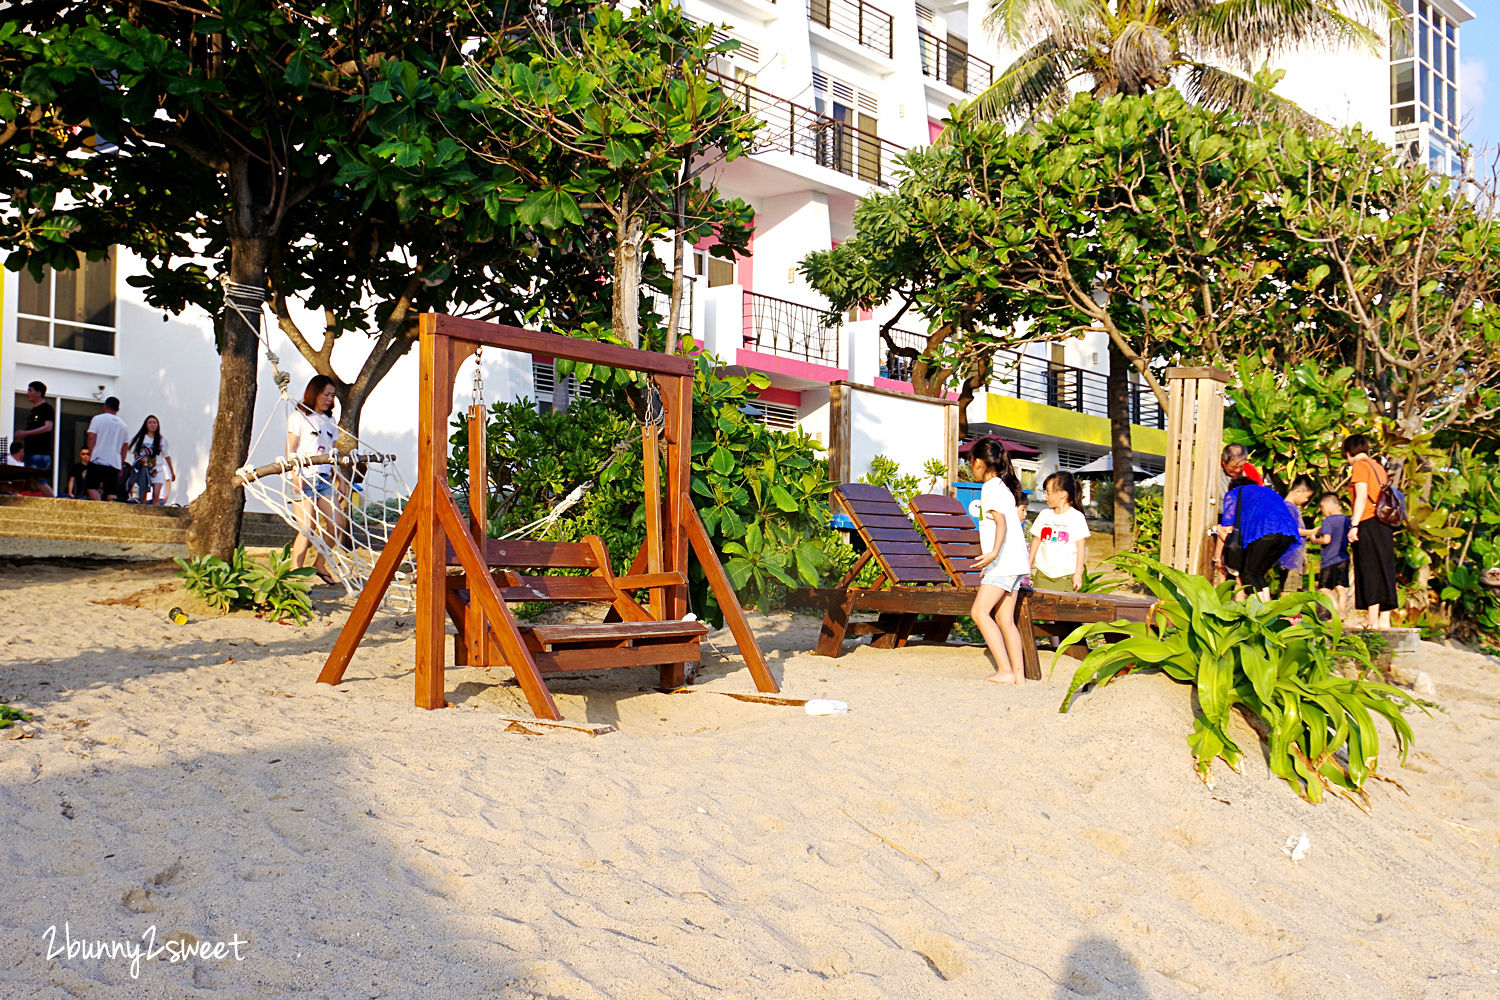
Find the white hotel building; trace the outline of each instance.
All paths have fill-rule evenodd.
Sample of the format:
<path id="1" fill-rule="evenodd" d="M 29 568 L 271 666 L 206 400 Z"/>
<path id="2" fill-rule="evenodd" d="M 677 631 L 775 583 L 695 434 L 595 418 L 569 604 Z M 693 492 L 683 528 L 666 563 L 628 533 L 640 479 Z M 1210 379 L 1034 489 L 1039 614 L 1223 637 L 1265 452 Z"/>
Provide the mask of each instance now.
<path id="1" fill-rule="evenodd" d="M 752 254 L 730 264 L 698 256 L 691 298 L 691 333 L 720 358 L 771 376 L 762 404 L 769 424 L 798 425 L 828 441 L 831 385 L 865 386 L 850 443 L 849 477 L 862 475 L 872 454 L 886 453 L 912 473 L 945 448 L 924 414 L 937 406 L 914 399 L 900 360 L 889 356 L 876 331 L 883 313 L 858 315 L 833 330 L 819 327 L 822 298 L 801 278 L 799 260 L 852 236 L 851 214 L 859 197 L 893 183 L 900 151 L 932 141 L 949 106 L 981 91 L 1010 57 L 982 27 L 984 6 L 963 0 L 681 0 L 689 16 L 718 26 L 743 44 L 720 68 L 744 87 L 766 125 L 754 154 L 723 167 L 716 181 L 726 193 L 744 198 L 756 210 Z M 180 474 L 171 501 L 184 503 L 202 489 L 217 392 L 217 361 L 209 319 L 203 315 L 163 316 L 126 283 L 141 263 L 122 251 L 112 260 L 36 281 L 7 271 L 0 286 L 0 438 L 25 425 L 27 383 L 42 380 L 59 415 L 54 466 L 62 480 L 103 397 L 117 395 L 132 432 L 149 412 L 159 416 Z M 1308 53 L 1286 60 L 1282 93 L 1335 124 L 1357 122 L 1439 166 L 1454 169 L 1458 122 L 1460 27 L 1475 15 L 1457 0 L 1404 0 L 1413 17 L 1412 39 L 1384 55 L 1353 51 Z M 1034 473 L 1081 466 L 1108 451 L 1103 339 L 1085 337 L 1064 344 L 1038 345 L 997 359 L 994 378 L 969 408 L 970 423 L 1035 451 L 1024 467 Z M 414 351 L 388 375 L 366 408 L 361 435 L 372 446 L 401 455 L 408 480 L 414 463 L 417 368 Z M 547 360 L 485 355 L 488 396 L 551 399 L 553 374 Z M 1140 392 L 1134 439 L 1142 464 L 1157 464 L 1166 447 L 1162 418 L 1149 392 Z M 262 363 L 256 432 L 280 419 L 268 368 Z M 273 326 L 269 335 L 298 388 L 313 373 Z M 353 335 L 334 352 L 337 370 L 352 376 L 364 351 Z M 284 438 L 275 427 L 252 458 L 255 464 L 273 459 Z M 917 318 L 909 315 L 898 338 L 917 345 Z"/>

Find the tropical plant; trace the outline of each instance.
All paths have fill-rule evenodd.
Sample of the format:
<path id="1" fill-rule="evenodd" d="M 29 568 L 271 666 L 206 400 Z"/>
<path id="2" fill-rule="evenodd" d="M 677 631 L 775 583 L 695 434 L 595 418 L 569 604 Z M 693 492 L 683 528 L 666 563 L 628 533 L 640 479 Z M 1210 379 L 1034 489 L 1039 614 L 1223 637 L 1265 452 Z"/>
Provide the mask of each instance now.
<path id="1" fill-rule="evenodd" d="M 263 563 L 251 559 L 243 547 L 236 547 L 228 561 L 211 555 L 175 559 L 188 592 L 223 613 L 238 608 L 253 610 L 276 621 L 290 618 L 303 625 L 313 612 L 309 594 L 314 568 L 292 568 L 289 545 L 280 550 L 268 553 Z"/>
<path id="2" fill-rule="evenodd" d="M 1307 117 L 1251 75 L 1261 60 L 1309 45 L 1378 47 L 1384 38 L 1378 28 L 1384 21 L 1394 28 L 1403 15 L 1395 0 L 1242 0 L 1228 5 L 1212 0 L 989 0 L 988 24 L 1022 52 L 971 105 L 989 117 L 1015 121 L 1046 115 L 1065 105 L 1076 91 L 1087 87 L 1095 96 L 1138 95 L 1182 81 L 1187 94 L 1204 107 L 1269 112 L 1300 120 Z"/>
<path id="3" fill-rule="evenodd" d="M 1302 593 L 1288 595 L 1269 603 L 1234 601 L 1231 582 L 1213 586 L 1200 577 L 1174 570 L 1148 557 L 1126 553 L 1115 560 L 1159 600 L 1150 621 L 1142 623 L 1094 623 L 1081 626 L 1062 642 L 1061 649 L 1099 633 L 1125 634 L 1123 639 L 1092 650 L 1078 666 L 1059 711 L 1066 712 L 1083 685 L 1106 683 L 1129 668 L 1155 666 L 1176 680 L 1194 684 L 1198 704 L 1192 733 L 1187 737 L 1200 776 L 1207 782 L 1215 757 L 1238 771 L 1244 753 L 1229 734 L 1230 713 L 1238 709 L 1250 717 L 1266 737 L 1269 768 L 1303 798 L 1316 803 L 1329 788 L 1366 807 L 1365 782 L 1377 773 L 1380 739 L 1374 718 L 1383 718 L 1394 732 L 1399 759 L 1404 762 L 1414 735 L 1402 712 L 1417 702 L 1396 686 L 1364 679 L 1370 667 L 1369 653 L 1360 637 L 1344 631 L 1336 613 L 1324 618 L 1315 609 L 1333 610 L 1325 596 Z M 1357 679 L 1341 678 L 1336 669 L 1339 658 L 1352 658 L 1364 667 Z"/>
<path id="4" fill-rule="evenodd" d="M 18 722 L 32 721 L 33 717 L 29 714 L 4 703 L 0 703 L 0 729 L 7 728 Z"/>
<path id="5" fill-rule="evenodd" d="M 886 488 L 903 508 L 921 491 L 921 481 L 917 475 L 902 473 L 899 464 L 894 460 L 882 454 L 876 454 L 870 461 L 870 471 L 859 479 L 859 483 Z"/>
<path id="6" fill-rule="evenodd" d="M 1346 366 L 1329 372 L 1310 358 L 1280 371 L 1270 358 L 1259 355 L 1239 359 L 1235 367 L 1236 381 L 1226 389 L 1231 406 L 1225 412 L 1224 443 L 1244 445 L 1258 466 L 1284 487 L 1297 475 L 1307 475 L 1327 489 L 1345 476 L 1340 448 L 1343 438 L 1366 425 L 1371 410 L 1353 368 Z"/>
<path id="7" fill-rule="evenodd" d="M 1133 551 L 1154 557 L 1160 553 L 1161 545 L 1162 508 L 1164 489 L 1159 487 L 1150 487 L 1136 491 L 1135 496 L 1134 539 Z"/>

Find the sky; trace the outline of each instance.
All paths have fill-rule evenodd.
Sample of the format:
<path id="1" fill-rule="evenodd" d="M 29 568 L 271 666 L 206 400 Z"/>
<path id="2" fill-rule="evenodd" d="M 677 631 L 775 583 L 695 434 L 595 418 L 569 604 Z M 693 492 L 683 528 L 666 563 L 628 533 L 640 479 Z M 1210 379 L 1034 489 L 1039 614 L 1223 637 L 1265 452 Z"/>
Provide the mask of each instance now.
<path id="1" fill-rule="evenodd" d="M 1465 0 L 1477 17 L 1461 26 L 1460 53 L 1464 140 L 1483 152 L 1492 163 L 1500 146 L 1500 71 L 1500 0 Z"/>

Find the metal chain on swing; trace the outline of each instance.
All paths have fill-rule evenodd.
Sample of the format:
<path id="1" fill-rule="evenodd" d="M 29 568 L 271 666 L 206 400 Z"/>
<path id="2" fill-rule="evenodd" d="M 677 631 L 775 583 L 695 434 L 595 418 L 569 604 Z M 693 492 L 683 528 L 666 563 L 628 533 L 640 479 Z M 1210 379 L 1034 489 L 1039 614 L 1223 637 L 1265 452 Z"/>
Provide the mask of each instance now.
<path id="1" fill-rule="evenodd" d="M 471 391 L 471 407 L 478 407 L 481 415 L 483 415 L 484 397 L 484 380 L 482 364 L 482 345 L 477 345 L 475 350 L 474 357 L 475 366 Z"/>
<path id="2" fill-rule="evenodd" d="M 646 388 L 642 423 L 647 426 L 653 426 L 659 429 L 664 428 L 664 406 L 660 392 L 655 380 L 648 374 L 644 374 Z"/>

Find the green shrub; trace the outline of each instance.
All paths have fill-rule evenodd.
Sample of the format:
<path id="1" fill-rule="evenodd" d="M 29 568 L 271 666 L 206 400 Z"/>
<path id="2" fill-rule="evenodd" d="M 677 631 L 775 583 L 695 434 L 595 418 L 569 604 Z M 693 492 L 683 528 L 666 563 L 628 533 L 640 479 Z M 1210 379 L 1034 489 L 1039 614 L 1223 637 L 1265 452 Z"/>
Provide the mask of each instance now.
<path id="1" fill-rule="evenodd" d="M 0 702 L 0 729 L 8 728 L 17 722 L 30 721 L 34 718 L 30 714 Z"/>
<path id="2" fill-rule="evenodd" d="M 1160 555 L 1161 544 L 1162 507 L 1164 491 L 1161 487 L 1146 487 L 1135 492 L 1134 535 L 1133 552 L 1154 556 Z"/>
<path id="3" fill-rule="evenodd" d="M 876 455 L 871 460 L 870 473 L 860 478 L 859 483 L 887 488 L 903 508 L 916 496 L 921 492 L 921 480 L 915 475 L 902 473 L 898 463 L 884 455 Z"/>
<path id="4" fill-rule="evenodd" d="M 1404 763 L 1413 735 L 1402 711 L 1416 702 L 1398 687 L 1363 679 L 1370 666 L 1369 652 L 1360 637 L 1344 632 L 1336 614 L 1323 621 L 1316 608 L 1333 609 L 1325 597 L 1300 592 L 1270 602 L 1234 602 L 1229 582 L 1213 587 L 1205 579 L 1170 569 L 1153 559 L 1129 553 L 1116 556 L 1117 563 L 1158 598 L 1157 611 L 1147 623 L 1092 623 L 1075 630 L 1060 647 L 1100 633 L 1126 633 L 1126 638 L 1091 651 L 1078 667 L 1059 711 L 1067 712 L 1076 693 L 1087 683 L 1106 683 L 1128 667 L 1157 666 L 1174 679 L 1194 684 L 1199 704 L 1188 742 L 1205 781 L 1216 756 L 1238 771 L 1244 752 L 1228 735 L 1229 714 L 1237 707 L 1260 721 L 1268 733 L 1269 768 L 1306 800 L 1320 802 L 1324 789 L 1332 789 L 1364 805 L 1363 783 L 1376 772 L 1380 743 L 1373 717 L 1383 717 L 1393 730 L 1400 760 Z M 1352 680 L 1337 675 L 1336 660 L 1350 657 L 1362 665 L 1361 678 Z"/>
<path id="5" fill-rule="evenodd" d="M 694 504 L 742 604 L 767 608 L 780 604 L 788 587 L 817 585 L 825 580 L 829 482 L 820 445 L 800 428 L 778 432 L 753 419 L 756 396 L 770 381 L 759 373 L 723 375 L 721 361 L 700 353 L 695 371 L 691 489 Z M 486 429 L 489 468 L 495 497 L 490 524 L 491 536 L 510 532 L 541 518 L 578 486 L 593 483 L 581 499 L 538 536 L 570 542 L 595 533 L 605 542 L 612 564 L 623 573 L 637 554 L 645 535 L 644 474 L 640 430 L 621 382 L 621 373 L 572 369 L 595 393 L 572 402 L 564 413 L 540 413 L 528 402 L 493 404 Z M 709 621 L 721 621 L 720 611 L 695 560 L 688 585 L 692 611 Z M 461 418 L 456 420 L 448 474 L 455 485 L 467 483 L 467 427 Z"/>
<path id="6" fill-rule="evenodd" d="M 263 562 L 249 559 L 243 547 L 237 548 L 228 561 L 211 556 L 175 560 L 188 592 L 221 612 L 237 609 L 253 610 L 279 622 L 289 617 L 299 624 L 305 624 L 311 614 L 310 585 L 315 571 L 312 567 L 292 568 L 288 547 L 268 553 Z"/>

